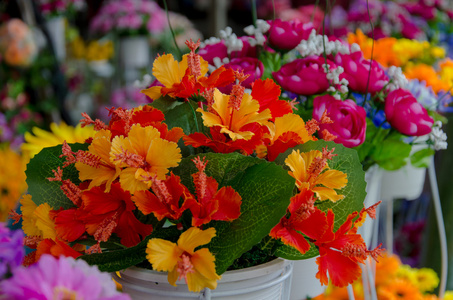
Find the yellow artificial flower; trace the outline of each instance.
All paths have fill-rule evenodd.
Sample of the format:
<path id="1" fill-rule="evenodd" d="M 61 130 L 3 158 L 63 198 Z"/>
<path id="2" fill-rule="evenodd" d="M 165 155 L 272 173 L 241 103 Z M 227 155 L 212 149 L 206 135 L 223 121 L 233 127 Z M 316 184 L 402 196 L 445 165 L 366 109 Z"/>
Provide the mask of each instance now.
<path id="1" fill-rule="evenodd" d="M 430 292 L 434 290 L 439 284 L 439 277 L 438 277 L 436 272 L 433 270 L 429 268 L 422 268 L 420 269 L 416 269 L 414 278 L 415 280 L 415 284 L 419 289 L 422 292 Z"/>
<path id="2" fill-rule="evenodd" d="M 173 84 L 177 84 L 181 82 L 185 74 L 188 67 L 188 54 L 184 55 L 181 62 L 175 60 L 172 54 L 166 54 L 157 57 L 154 61 L 152 71 L 157 80 L 167 88 L 171 88 Z M 162 95 L 161 91 L 162 87 L 160 86 L 154 86 L 149 88 L 141 91 L 149 97 L 154 100 L 158 99 Z M 208 71 L 208 62 L 199 57 L 200 60 L 201 76 L 198 77 L 204 77 Z"/>
<path id="3" fill-rule="evenodd" d="M 50 219 L 49 212 L 53 209 L 48 203 L 44 203 L 38 206 L 32 201 L 31 195 L 24 195 L 20 201 L 21 205 L 22 219 L 22 228 L 24 232 L 27 236 L 35 236 L 40 237 L 45 239 L 48 238 L 55 240 L 56 236 L 55 225 L 54 221 Z"/>
<path id="4" fill-rule="evenodd" d="M 32 129 L 33 134 L 27 131 L 24 136 L 25 140 L 21 147 L 22 152 L 30 159 L 44 148 L 59 145 L 65 141 L 68 143 L 84 143 L 88 138 L 93 137 L 95 132 L 92 126 L 81 127 L 81 123 L 75 127 L 61 123 L 59 124 L 53 122 L 50 126 L 50 132 L 34 126 Z"/>
<path id="5" fill-rule="evenodd" d="M 25 172 L 26 165 L 23 156 L 9 148 L 6 147 L 0 150 L 0 187 L 2 192 L 0 196 L 0 222 L 6 221 L 9 212 L 15 209 L 21 196 L 27 188 Z"/>
<path id="6" fill-rule="evenodd" d="M 443 300 L 453 300 L 453 291 L 446 291 L 444 295 L 444 296 Z"/>
<path id="7" fill-rule="evenodd" d="M 447 91 L 450 87 L 447 82 L 441 80 L 433 67 L 425 64 L 408 64 L 404 70 L 405 76 L 409 79 L 417 79 L 420 81 L 425 81 L 427 86 L 432 86 L 433 91 L 437 93 L 442 90 Z"/>
<path id="8" fill-rule="evenodd" d="M 176 244 L 166 240 L 154 238 L 148 242 L 146 251 L 148 260 L 152 265 L 154 270 L 168 272 L 168 280 L 171 285 L 176 286 L 176 281 L 184 278 L 190 291 L 198 292 L 205 288 L 215 289 L 217 286 L 217 282 L 221 277 L 215 273 L 215 257 L 211 254 L 207 248 L 202 248 L 196 251 L 193 250 L 198 247 L 209 243 L 216 233 L 214 228 L 210 228 L 203 230 L 196 227 L 192 227 L 181 234 Z"/>
<path id="9" fill-rule="evenodd" d="M 110 160 L 111 142 L 111 131 L 101 129 L 94 136 L 91 144 L 88 148 L 88 152 L 100 159 L 100 163 L 96 166 L 91 165 L 76 161 L 75 166 L 79 172 L 79 177 L 82 181 L 91 180 L 89 187 L 89 189 L 95 186 L 99 186 L 105 183 L 106 187 L 105 191 L 109 193 L 112 182 L 119 176 L 121 169 Z"/>
<path id="10" fill-rule="evenodd" d="M 269 109 L 259 112 L 260 105 L 258 101 L 254 100 L 250 94 L 244 93 L 239 109 L 237 110 L 229 105 L 230 95 L 225 95 L 215 88 L 211 113 L 200 108 L 196 110 L 201 113 L 203 121 L 205 126 L 210 127 L 217 126 L 221 127 L 220 132 L 228 134 L 230 138 L 234 141 L 238 139 L 242 139 L 249 140 L 254 134 L 253 132 L 240 130 L 242 127 L 248 124 L 256 122 L 263 125 L 272 117 Z"/>
<path id="11" fill-rule="evenodd" d="M 341 171 L 328 169 L 327 158 L 326 154 L 331 152 L 321 152 L 317 150 L 313 150 L 302 154 L 299 150 L 293 150 L 291 154 L 286 158 L 285 163 L 292 170 L 288 173 L 296 179 L 296 185 L 300 190 L 304 189 L 308 189 L 314 192 L 320 200 L 326 200 L 328 199 L 334 202 L 344 198 L 344 195 L 338 195 L 335 189 L 340 189 L 346 186 L 347 182 L 347 175 Z"/>
<path id="12" fill-rule="evenodd" d="M 136 191 L 145 190 L 150 188 L 154 177 L 161 180 L 165 179 L 169 168 L 178 166 L 182 156 L 181 152 L 176 143 L 165 140 L 160 137 L 160 132 L 152 126 L 142 127 L 138 124 L 134 124 L 131 128 L 127 137 L 121 136 L 116 136 L 112 141 L 112 145 L 110 153 L 110 158 L 113 163 L 122 169 L 120 173 L 120 183 L 123 189 L 127 190 L 133 193 Z"/>

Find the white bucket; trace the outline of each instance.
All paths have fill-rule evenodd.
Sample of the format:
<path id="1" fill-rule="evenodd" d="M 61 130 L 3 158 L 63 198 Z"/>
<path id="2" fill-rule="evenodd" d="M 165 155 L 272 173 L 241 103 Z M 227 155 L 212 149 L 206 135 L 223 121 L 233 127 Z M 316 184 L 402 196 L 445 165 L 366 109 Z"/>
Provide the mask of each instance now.
<path id="1" fill-rule="evenodd" d="M 318 265 L 316 264 L 316 260 L 317 256 L 312 258 L 303 260 L 298 260 L 294 261 L 293 273 L 292 277 L 291 286 L 291 291 L 290 300 L 299 300 L 316 297 L 317 296 L 324 293 L 326 286 L 322 286 L 319 280 L 315 277 L 318 270 Z"/>
<path id="2" fill-rule="evenodd" d="M 125 37 L 120 40 L 120 56 L 122 67 L 125 69 L 138 69 L 148 67 L 150 63 L 150 47 L 149 42 L 147 37 L 143 36 L 136 36 L 134 37 Z"/>
<path id="3" fill-rule="evenodd" d="M 133 267 L 120 271 L 121 278 L 113 274 L 116 281 L 122 285 L 123 292 L 127 293 L 135 300 L 148 299 L 165 300 L 188 299 L 245 300 L 288 300 L 290 295 L 290 289 L 293 266 L 293 262 L 278 258 L 270 262 L 252 267 L 239 270 L 228 271 L 222 274 L 222 279 L 218 281 L 218 285 L 215 290 L 205 289 L 199 293 L 189 292 L 187 286 L 184 281 L 178 281 L 176 287 L 169 284 L 167 278 L 167 273 Z"/>

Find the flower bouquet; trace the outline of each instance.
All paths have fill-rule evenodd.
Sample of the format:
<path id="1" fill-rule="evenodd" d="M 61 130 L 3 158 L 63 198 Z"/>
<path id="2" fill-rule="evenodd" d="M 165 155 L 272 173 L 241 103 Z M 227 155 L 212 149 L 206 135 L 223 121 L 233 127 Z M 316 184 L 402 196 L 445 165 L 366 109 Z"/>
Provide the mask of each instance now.
<path id="1" fill-rule="evenodd" d="M 408 82 L 402 73 L 401 69 L 390 65 L 385 69 L 377 62 L 366 57 L 357 43 L 348 43 L 333 37 L 317 34 L 315 29 L 308 23 L 304 24 L 296 20 L 286 21 L 277 19 L 273 21 L 257 20 L 256 26 L 251 25 L 245 28 L 246 36 L 237 37 L 230 29 L 221 32 L 220 39 L 211 38 L 205 41 L 198 53 L 212 65 L 211 71 L 221 66 L 243 71 L 251 75 L 245 83 L 248 89 L 253 79 L 272 79 L 282 87 L 282 99 L 291 101 L 296 113 L 306 119 L 313 118 L 319 122 L 326 113 L 334 123 L 320 123 L 319 137 L 336 142 L 357 150 L 365 170 L 376 164 L 387 170 L 399 169 L 410 161 L 415 165 L 426 165 L 426 159 L 434 153 L 433 148 L 440 149 L 446 145 L 439 124 L 434 125 L 434 121 L 440 119 L 436 113 L 437 105 L 429 111 L 419 103 L 412 93 L 406 87 Z M 412 145 L 417 143 L 429 144 L 429 148 L 411 154 Z M 424 141 L 416 138 L 431 133 L 434 126 L 436 133 L 430 140 Z M 385 51 L 379 53 L 384 56 Z"/>
<path id="2" fill-rule="evenodd" d="M 269 261 L 277 257 L 296 260 L 317 256 L 318 271 L 316 276 L 324 285 L 330 279 L 334 285 L 345 286 L 360 276 L 360 265 L 370 256 L 376 259 L 382 249 L 368 249 L 357 230 L 367 216 L 374 217 L 374 207 L 364 208 L 365 187 L 364 174 L 356 152 L 336 143 L 319 139 L 316 135 L 320 125 L 332 121 L 325 115 L 319 120 L 304 120 L 292 111 L 290 103 L 280 99 L 280 87 L 270 79 L 254 81 L 248 92 L 243 84 L 248 78 L 244 73 L 221 67 L 207 76 L 208 63 L 195 52 L 200 43 L 186 42 L 191 51 L 178 62 L 169 54 L 159 56 L 153 63 L 153 74 L 159 82 L 142 92 L 154 100 L 151 104 L 130 109 L 112 108 L 108 125 L 85 114 L 82 125 L 94 126 L 95 134 L 85 142 L 45 148 L 31 159 L 26 171 L 29 194 L 21 198 L 23 226 L 27 245 L 37 250 L 27 256 L 26 263 L 32 263 L 44 254 L 72 256 L 97 266 L 103 271 L 118 271 L 134 265 L 168 273 L 168 283 L 175 285 L 178 279 L 185 279 L 190 291 L 197 292 L 205 288 L 215 289 L 222 273 L 230 269 L 239 269 Z M 229 93 L 223 93 L 218 89 L 232 85 Z"/>

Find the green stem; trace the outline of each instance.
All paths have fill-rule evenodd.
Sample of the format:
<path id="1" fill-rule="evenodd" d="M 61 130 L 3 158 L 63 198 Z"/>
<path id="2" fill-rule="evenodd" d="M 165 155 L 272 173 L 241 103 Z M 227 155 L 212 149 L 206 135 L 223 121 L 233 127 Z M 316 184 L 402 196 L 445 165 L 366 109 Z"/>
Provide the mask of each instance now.
<path id="1" fill-rule="evenodd" d="M 253 21 L 253 24 L 256 28 L 257 14 L 256 0 L 251 0 L 251 5 L 252 5 L 251 9 Z"/>
<path id="2" fill-rule="evenodd" d="M 176 37 L 170 22 L 169 13 L 166 0 L 163 1 L 165 10 L 166 11 L 167 21 L 172 35 L 174 44 L 180 58 L 182 58 L 182 53 L 176 41 Z"/>

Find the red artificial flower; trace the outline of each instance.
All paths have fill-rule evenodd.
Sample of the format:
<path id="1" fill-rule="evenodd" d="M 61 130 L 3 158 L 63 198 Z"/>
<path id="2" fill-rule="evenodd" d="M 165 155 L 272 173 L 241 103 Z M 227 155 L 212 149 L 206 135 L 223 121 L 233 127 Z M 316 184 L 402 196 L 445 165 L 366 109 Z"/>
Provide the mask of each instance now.
<path id="1" fill-rule="evenodd" d="M 292 109 L 291 104 L 284 100 L 278 100 L 281 93 L 280 87 L 271 79 L 262 80 L 258 79 L 252 83 L 252 90 L 251 94 L 253 99 L 257 100 L 260 105 L 259 113 L 267 109 L 271 110 L 272 119 L 270 120 L 274 121 L 276 117 L 280 117 L 289 113 L 292 113 Z"/>
<path id="2" fill-rule="evenodd" d="M 199 226 L 208 223 L 212 220 L 230 221 L 239 217 L 242 200 L 241 196 L 231 187 L 223 187 L 218 190 L 218 184 L 214 178 L 208 177 L 204 171 L 207 163 L 204 158 L 203 161 L 198 157 L 193 160 L 196 165 L 198 172 L 192 175 L 196 191 L 196 197 L 189 193 L 186 195 L 190 211 L 191 211 L 193 216 L 192 221 L 192 226 Z"/>
<path id="3" fill-rule="evenodd" d="M 136 207 L 132 201 L 130 193 L 122 189 L 119 183 L 113 183 L 111 189 L 108 193 L 104 192 L 104 187 L 95 187 L 83 193 L 82 198 L 83 204 L 80 218 L 85 224 L 87 232 L 91 235 L 99 242 L 108 240 L 113 232 L 121 238 L 120 242 L 126 247 L 130 247 L 135 245 L 152 232 L 152 225 L 143 224 L 134 216 L 133 211 Z"/>
<path id="4" fill-rule="evenodd" d="M 62 241 L 49 239 L 45 239 L 40 241 L 37 247 L 36 254 L 34 257 L 37 262 L 41 256 L 41 255 L 45 254 L 49 254 L 55 257 L 65 256 L 66 257 L 71 257 L 76 258 L 83 255 L 77 251 L 64 242 Z M 76 244 L 76 247 L 80 247 L 80 245 Z"/>
<path id="5" fill-rule="evenodd" d="M 138 191 L 132 196 L 132 200 L 143 214 L 147 215 L 151 213 L 160 221 L 164 218 L 169 218 L 177 221 L 182 215 L 182 214 L 188 207 L 187 203 L 184 198 L 184 195 L 189 193 L 186 187 L 181 184 L 180 177 L 176 176 L 171 172 L 171 176 L 167 176 L 166 180 L 160 180 L 156 178 L 153 180 L 152 189 L 153 193 L 147 190 L 142 191 Z"/>

